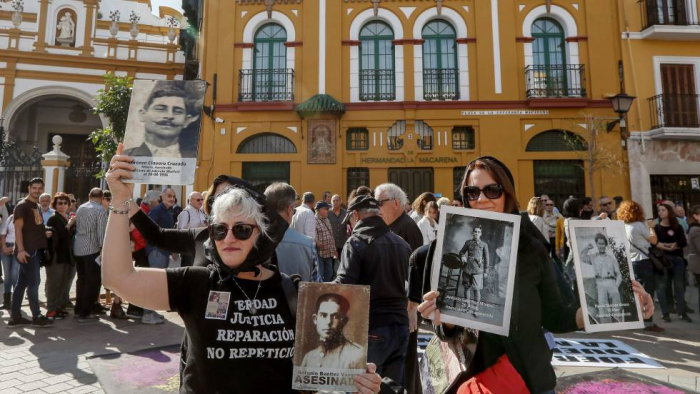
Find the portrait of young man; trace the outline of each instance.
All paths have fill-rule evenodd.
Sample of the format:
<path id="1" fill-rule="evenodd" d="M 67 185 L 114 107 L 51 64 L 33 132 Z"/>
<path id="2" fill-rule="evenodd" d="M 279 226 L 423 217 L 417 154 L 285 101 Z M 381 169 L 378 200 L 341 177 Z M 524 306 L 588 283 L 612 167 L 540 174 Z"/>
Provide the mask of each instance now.
<path id="1" fill-rule="evenodd" d="M 144 103 L 135 114 L 135 108 L 130 109 L 130 117 L 137 117 L 137 125 L 143 125 L 143 142 L 137 146 L 130 146 L 126 143 L 124 154 L 129 156 L 140 157 L 138 156 L 177 158 L 197 158 L 198 127 L 188 127 L 200 118 L 200 114 L 195 108 L 198 97 L 191 97 L 197 94 L 188 91 L 185 86 L 185 81 L 160 81 L 153 83 L 149 81 L 137 81 L 134 86 L 134 95 L 143 97 L 146 93 L 146 89 L 153 85 Z"/>
<path id="2" fill-rule="evenodd" d="M 362 369 L 366 362 L 362 346 L 347 339 L 343 331 L 349 319 L 348 315 L 350 307 L 349 301 L 340 294 L 328 293 L 320 296 L 317 301 L 315 311 L 312 317 L 320 343 L 318 347 L 308 352 L 303 359 L 301 367 L 337 369 Z"/>

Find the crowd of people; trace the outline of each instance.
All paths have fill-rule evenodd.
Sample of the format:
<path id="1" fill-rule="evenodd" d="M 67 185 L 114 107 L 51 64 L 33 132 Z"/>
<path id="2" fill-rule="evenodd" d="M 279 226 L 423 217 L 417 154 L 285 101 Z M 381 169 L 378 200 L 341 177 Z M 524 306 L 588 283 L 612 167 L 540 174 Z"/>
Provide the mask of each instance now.
<path id="1" fill-rule="evenodd" d="M 442 207 L 455 206 L 522 215 L 518 256 L 516 307 L 527 305 L 531 313 L 513 313 L 511 336 L 505 337 L 484 333 L 469 336 L 475 357 L 467 372 L 468 380 L 483 378 L 490 369 L 511 366 L 520 380 L 515 383 L 532 392 L 552 392 L 556 382 L 543 329 L 556 333 L 575 331 L 583 327 L 583 317 L 572 285 L 575 281 L 568 229 L 571 219 L 624 220 L 636 279 L 632 288 L 640 296 L 648 331 L 664 331 L 650 321 L 654 308 L 651 296 L 657 296 L 664 321 L 670 321 L 671 312 L 690 322 L 684 294 L 689 272 L 700 280 L 700 207 L 693 207 L 687 216 L 680 206 L 666 201 L 657 205 L 658 220 L 647 220 L 639 203 L 600 197 L 597 212 L 591 198 L 566 200 L 560 210 L 547 195 L 532 198 L 521 213 L 510 169 L 493 157 L 481 157 L 468 165 L 457 199 L 453 200 L 425 192 L 411 202 L 399 186 L 389 183 L 352 190 L 348 198 L 326 191 L 319 200 L 311 191 L 300 194 L 288 183 L 273 183 L 262 194 L 244 179 L 223 175 L 216 177 L 206 192 L 190 192 L 185 209 L 178 207 L 173 189 L 150 190 L 138 201 L 132 201 L 133 185 L 121 181 L 132 177 L 133 165 L 121 153 L 113 158 L 107 174 L 108 190 L 92 189 L 86 202 L 78 207 L 74 196 L 63 193 L 44 195 L 42 179 L 31 179 L 27 197 L 17 203 L 0 228 L 5 293 L 3 308 L 10 310 L 9 328 L 25 326 L 50 327 L 53 321 L 67 317 L 72 307 L 76 321 L 86 323 L 107 317 L 139 319 L 143 324 L 162 324 L 165 318 L 158 311 L 177 311 L 185 323 L 181 359 L 181 385 L 184 392 L 229 391 L 233 383 L 240 392 L 290 392 L 294 336 L 268 343 L 230 343 L 230 358 L 211 357 L 207 347 L 220 340 L 220 329 L 248 330 L 247 320 L 212 320 L 205 317 L 210 295 L 228 291 L 237 312 L 250 316 L 274 314 L 279 325 L 255 329 L 295 331 L 296 306 L 290 293 L 300 281 L 369 285 L 370 289 L 369 337 L 366 373 L 354 378 L 360 392 L 420 392 L 416 334 L 422 319 L 430 320 L 437 335 L 447 341 L 464 330 L 441 322 L 435 298 L 425 274 L 432 261 Z M 40 312 L 38 296 L 40 266 L 46 267 L 46 315 Z M 669 261 L 662 271 L 655 270 L 649 256 L 657 250 Z M 26 290 L 32 316 L 25 319 L 20 310 Z M 106 308 L 99 302 L 102 286 L 113 291 Z M 75 306 L 68 294 L 77 276 Z M 228 374 L 245 379 L 215 379 Z"/>

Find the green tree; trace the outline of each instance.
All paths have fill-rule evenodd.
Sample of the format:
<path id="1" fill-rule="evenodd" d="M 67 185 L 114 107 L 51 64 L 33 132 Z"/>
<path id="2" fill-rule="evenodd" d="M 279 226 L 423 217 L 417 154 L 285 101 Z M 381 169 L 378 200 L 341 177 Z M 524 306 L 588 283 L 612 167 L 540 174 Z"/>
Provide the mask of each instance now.
<path id="1" fill-rule="evenodd" d="M 89 135 L 88 140 L 92 142 L 99 157 L 103 163 L 109 163 L 115 154 L 119 142 L 123 140 L 125 132 L 131 95 L 131 89 L 133 85 L 133 78 L 127 77 L 118 77 L 111 73 L 104 75 L 105 81 L 105 88 L 99 90 L 96 99 L 98 104 L 95 110 L 95 114 L 103 115 L 108 120 L 108 126 L 102 129 L 96 130 Z M 95 177 L 102 178 L 105 174 L 104 167 Z"/>

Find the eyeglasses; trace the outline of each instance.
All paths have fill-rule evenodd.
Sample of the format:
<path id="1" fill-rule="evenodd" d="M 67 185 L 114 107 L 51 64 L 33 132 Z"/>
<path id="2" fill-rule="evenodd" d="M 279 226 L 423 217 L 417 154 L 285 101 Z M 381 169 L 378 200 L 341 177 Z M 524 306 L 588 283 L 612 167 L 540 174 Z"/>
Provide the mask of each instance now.
<path id="1" fill-rule="evenodd" d="M 604 206 L 608 206 L 612 204 L 612 202 L 608 202 L 606 203 L 602 203 L 599 205 Z"/>
<path id="2" fill-rule="evenodd" d="M 67 205 L 71 204 L 67 201 L 60 200 L 56 202 L 56 205 Z"/>
<path id="3" fill-rule="evenodd" d="M 379 207 L 380 207 L 386 202 L 394 200 L 390 198 L 389 198 L 387 199 L 385 199 L 377 201 Z"/>
<path id="4" fill-rule="evenodd" d="M 554 204 L 544 204 L 547 206 L 554 206 Z"/>
<path id="5" fill-rule="evenodd" d="M 258 227 L 255 225 L 243 223 L 236 223 L 233 227 L 229 228 L 227 224 L 221 223 L 209 225 L 209 234 L 212 239 L 216 241 L 220 241 L 226 238 L 230 229 L 236 239 L 243 241 L 247 240 L 253 235 L 254 229 Z"/>
<path id="6" fill-rule="evenodd" d="M 194 199 L 194 201 L 200 202 L 204 200 L 203 198 L 198 198 L 200 199 Z"/>
<path id="7" fill-rule="evenodd" d="M 484 186 L 483 190 L 476 186 L 465 186 L 462 191 L 463 196 L 467 197 L 468 201 L 474 201 L 478 200 L 482 192 L 484 193 L 485 197 L 492 200 L 500 198 L 503 194 L 503 188 L 500 184 L 495 183 Z"/>
<path id="8" fill-rule="evenodd" d="M 105 200 L 110 201 L 113 199 L 110 197 L 104 197 Z"/>

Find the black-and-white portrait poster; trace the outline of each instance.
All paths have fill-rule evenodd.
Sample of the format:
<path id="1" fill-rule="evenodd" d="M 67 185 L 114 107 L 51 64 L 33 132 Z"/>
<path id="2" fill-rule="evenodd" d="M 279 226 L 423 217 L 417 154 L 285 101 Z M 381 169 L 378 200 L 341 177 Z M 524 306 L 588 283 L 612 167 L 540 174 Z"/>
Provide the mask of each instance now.
<path id="1" fill-rule="evenodd" d="M 295 353 L 293 363 L 293 389 L 298 390 L 353 392 L 358 390 L 354 384 L 354 376 L 363 373 L 366 369 L 369 323 L 369 306 L 370 286 L 365 286 L 302 282 L 299 286 L 296 328 Z"/>
<path id="2" fill-rule="evenodd" d="M 184 81 L 162 80 L 158 81 L 136 80 L 133 86 L 124 140 L 124 155 L 133 157 L 136 168 L 133 179 L 126 182 L 177 185 L 186 185 L 193 184 L 197 162 L 202 106 L 207 86 L 205 81 Z"/>
<path id="3" fill-rule="evenodd" d="M 509 329 L 515 276 L 520 223 L 520 216 L 455 207 L 442 207 L 440 214 L 440 219 L 431 277 L 431 289 L 439 291 L 440 295 L 437 300 L 442 322 L 472 328 L 505 336 L 509 335 Z"/>
<path id="4" fill-rule="evenodd" d="M 628 258 L 629 248 L 623 221 L 599 220 L 580 220 L 578 221 L 569 221 L 569 230 L 580 300 L 583 313 L 586 331 L 593 332 L 643 328 L 644 326 L 640 305 L 632 290 L 633 270 Z"/>

